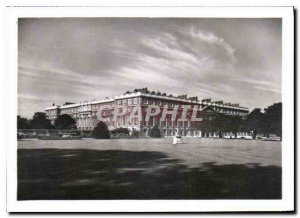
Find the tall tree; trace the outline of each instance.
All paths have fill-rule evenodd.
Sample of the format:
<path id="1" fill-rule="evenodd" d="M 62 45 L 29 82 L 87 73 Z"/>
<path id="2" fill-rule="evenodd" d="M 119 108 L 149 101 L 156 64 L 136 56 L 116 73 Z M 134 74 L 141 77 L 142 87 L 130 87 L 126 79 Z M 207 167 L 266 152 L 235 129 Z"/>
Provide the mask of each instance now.
<path id="1" fill-rule="evenodd" d="M 242 130 L 242 127 L 244 123 L 242 118 L 239 116 L 231 116 L 230 119 L 230 131 L 234 133 L 236 139 L 237 136 L 237 133 Z"/>
<path id="2" fill-rule="evenodd" d="M 30 123 L 32 128 L 35 129 L 51 129 L 52 127 L 50 120 L 48 119 L 45 113 L 41 112 L 36 112 L 33 116 L 33 117 Z"/>
<path id="3" fill-rule="evenodd" d="M 17 118 L 17 129 L 31 129 L 30 120 L 29 120 L 18 115 Z"/>
<path id="4" fill-rule="evenodd" d="M 229 116 L 224 114 L 217 114 L 213 120 L 212 123 L 212 129 L 214 132 L 218 132 L 219 138 L 222 138 L 224 133 L 227 132 L 231 132 L 232 130 L 232 123 L 231 119 L 233 119 Z"/>
<path id="5" fill-rule="evenodd" d="M 76 128 L 76 122 L 71 116 L 67 114 L 62 114 L 64 115 L 59 115 L 55 120 L 55 127 L 58 129 L 71 129 Z"/>
<path id="6" fill-rule="evenodd" d="M 263 128 L 264 124 L 263 120 L 264 118 L 264 114 L 262 113 L 260 108 L 256 108 L 251 112 L 249 113 L 246 119 L 246 121 L 244 127 L 244 128 L 252 134 L 252 138 L 255 139 L 257 134 L 263 132 L 264 126 Z"/>
<path id="7" fill-rule="evenodd" d="M 282 137 L 282 103 L 274 103 L 274 104 L 264 109 L 265 113 L 264 121 L 265 125 L 265 131 L 267 134 L 271 134 L 272 133 L 277 135 L 281 137 L 280 138 Z"/>
<path id="8" fill-rule="evenodd" d="M 209 132 L 214 131 L 213 120 L 211 120 L 206 118 L 205 117 L 202 121 L 197 123 L 195 127 L 199 130 L 201 131 L 201 135 L 202 137 L 206 137 Z"/>

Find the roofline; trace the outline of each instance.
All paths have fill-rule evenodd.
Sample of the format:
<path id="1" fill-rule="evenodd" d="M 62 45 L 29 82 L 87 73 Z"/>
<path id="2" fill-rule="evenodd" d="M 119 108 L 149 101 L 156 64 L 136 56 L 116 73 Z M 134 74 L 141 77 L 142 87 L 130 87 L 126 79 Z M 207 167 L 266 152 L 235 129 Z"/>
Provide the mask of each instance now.
<path id="1" fill-rule="evenodd" d="M 78 107 L 86 105 L 92 105 L 102 103 L 114 102 L 115 100 L 119 100 L 132 97 L 141 97 L 141 96 L 161 99 L 173 101 L 189 103 L 193 103 L 201 105 L 210 106 L 222 107 L 223 108 L 241 110 L 249 112 L 249 108 L 244 107 L 240 106 L 233 106 L 222 104 L 217 104 L 213 102 L 203 102 L 200 100 L 197 101 L 188 99 L 181 99 L 177 97 L 164 96 L 146 93 L 138 92 L 133 92 L 135 93 L 131 93 L 120 95 L 121 96 L 116 96 L 113 98 L 106 99 L 95 101 L 71 104 L 62 106 L 58 106 L 50 107 L 46 108 L 46 110 L 57 109 L 63 109 L 75 107 Z"/>

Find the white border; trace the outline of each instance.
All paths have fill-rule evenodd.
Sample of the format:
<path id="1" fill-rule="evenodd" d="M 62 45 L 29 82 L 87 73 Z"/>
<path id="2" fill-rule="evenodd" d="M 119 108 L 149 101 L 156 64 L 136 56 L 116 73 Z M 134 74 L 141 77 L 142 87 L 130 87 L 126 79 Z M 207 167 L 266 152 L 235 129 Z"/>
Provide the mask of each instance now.
<path id="1" fill-rule="evenodd" d="M 12 212 L 117 212 L 187 212 L 210 211 L 286 211 L 294 209 L 294 74 L 294 32 L 293 7 L 171 7 L 94 7 L 83 8 L 79 7 L 69 8 L 64 7 L 56 8 L 51 7 L 37 8 L 11 7 L 6 9 L 6 21 L 7 69 L 6 73 L 7 77 L 7 97 L 6 103 L 7 119 L 11 121 L 6 125 L 7 131 L 7 211 Z M 166 200 L 111 200 L 57 201 L 16 201 L 17 176 L 16 171 L 17 150 L 16 133 L 17 95 L 17 23 L 18 17 L 211 17 L 252 18 L 273 17 L 282 18 L 283 31 L 282 42 L 283 51 L 282 74 L 283 127 L 282 156 L 283 200 Z"/>

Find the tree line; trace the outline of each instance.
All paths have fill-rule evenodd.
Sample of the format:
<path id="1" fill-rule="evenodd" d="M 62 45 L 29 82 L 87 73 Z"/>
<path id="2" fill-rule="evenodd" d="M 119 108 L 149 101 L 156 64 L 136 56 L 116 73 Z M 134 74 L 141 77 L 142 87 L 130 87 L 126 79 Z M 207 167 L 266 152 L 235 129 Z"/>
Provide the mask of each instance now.
<path id="1" fill-rule="evenodd" d="M 253 110 L 244 118 L 237 116 L 221 114 L 216 114 L 213 119 L 206 119 L 197 127 L 204 132 L 217 132 L 219 137 L 222 138 L 224 135 L 224 133 L 233 133 L 236 137 L 238 132 L 250 132 L 254 140 L 258 134 L 262 134 L 267 137 L 271 134 L 275 134 L 281 138 L 282 136 L 282 103 L 274 103 L 273 105 L 269 106 L 262 111 L 260 108 L 256 108 Z"/>
<path id="2" fill-rule="evenodd" d="M 42 112 L 36 112 L 31 119 L 24 118 L 20 116 L 17 116 L 17 128 L 20 129 L 76 129 L 76 121 L 69 115 L 67 114 L 59 115 L 55 120 L 53 125 L 49 119 L 48 119 L 46 114 Z"/>

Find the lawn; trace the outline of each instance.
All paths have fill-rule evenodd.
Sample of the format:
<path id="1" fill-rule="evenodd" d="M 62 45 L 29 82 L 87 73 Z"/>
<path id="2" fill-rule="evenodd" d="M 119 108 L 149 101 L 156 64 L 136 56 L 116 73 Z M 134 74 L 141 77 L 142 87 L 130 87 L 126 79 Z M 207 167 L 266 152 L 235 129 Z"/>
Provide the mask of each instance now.
<path id="1" fill-rule="evenodd" d="M 281 198 L 281 143 L 257 141 L 216 139 L 183 138 L 184 145 L 171 145 L 172 138 L 167 139 L 107 140 L 40 141 L 18 141 L 18 200 L 101 199 L 277 199 Z"/>

